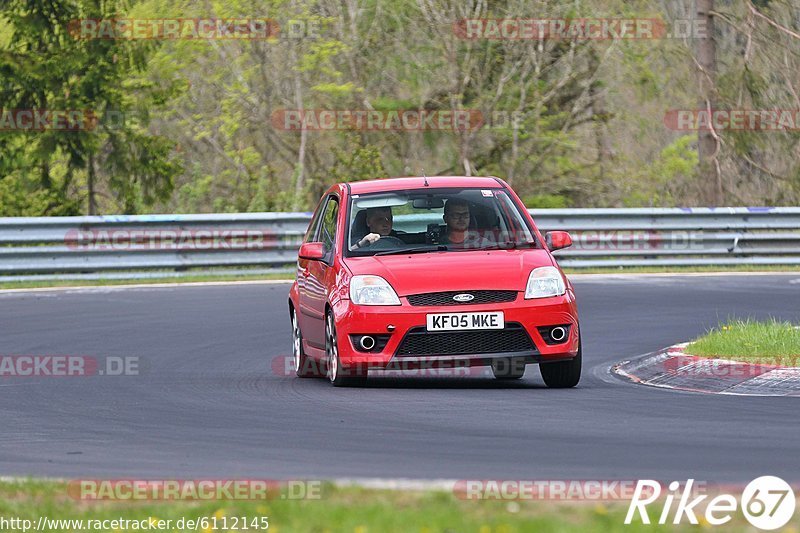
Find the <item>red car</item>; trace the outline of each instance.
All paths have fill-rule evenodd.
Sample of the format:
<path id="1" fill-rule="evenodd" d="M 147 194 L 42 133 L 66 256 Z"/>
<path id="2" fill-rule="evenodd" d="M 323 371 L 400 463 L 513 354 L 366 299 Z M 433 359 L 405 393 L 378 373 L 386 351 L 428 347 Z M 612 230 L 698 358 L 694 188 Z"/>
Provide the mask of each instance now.
<path id="1" fill-rule="evenodd" d="M 490 366 L 498 379 L 521 379 L 527 363 L 538 363 L 545 383 L 550 387 L 573 387 L 579 382 L 581 370 L 581 341 L 575 295 L 572 286 L 555 261 L 550 251 L 572 245 L 568 232 L 551 231 L 543 238 L 520 199 L 503 180 L 492 177 L 410 177 L 334 184 L 319 202 L 298 254 L 297 275 L 289 296 L 295 370 L 299 377 L 327 376 L 335 386 L 362 384 L 371 369 L 406 369 Z"/>

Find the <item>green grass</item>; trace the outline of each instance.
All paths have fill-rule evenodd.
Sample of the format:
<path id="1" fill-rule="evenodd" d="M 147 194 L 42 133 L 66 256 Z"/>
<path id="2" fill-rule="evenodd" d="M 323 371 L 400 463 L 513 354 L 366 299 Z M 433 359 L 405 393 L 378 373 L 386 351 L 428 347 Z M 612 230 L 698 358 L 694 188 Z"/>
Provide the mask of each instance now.
<path id="1" fill-rule="evenodd" d="M 222 274 L 216 275 L 202 274 L 185 276 L 180 278 L 172 277 L 137 279 L 63 280 L 52 280 L 8 282 L 0 282 L 0 289 L 48 288 L 53 287 L 110 286 L 138 284 L 184 283 L 197 282 L 216 282 L 266 280 L 294 280 L 294 273 L 254 274 Z M 761 266 L 749 265 L 738 267 L 644 267 L 612 268 L 564 269 L 567 274 L 571 276 L 579 274 L 645 274 L 696 273 L 700 274 L 723 273 L 782 272 L 796 272 L 800 276 L 800 268 L 787 266 Z"/>
<path id="2" fill-rule="evenodd" d="M 729 320 L 689 345 L 685 352 L 694 355 L 749 361 L 757 360 L 764 363 L 772 362 L 786 366 L 799 366 L 800 356 L 800 330 L 793 324 L 773 319 L 765 322 L 749 320 Z"/>
<path id="3" fill-rule="evenodd" d="M 67 495 L 65 482 L 29 481 L 0 481 L 0 517 L 29 519 L 35 524 L 40 516 L 56 519 L 145 519 L 152 517 L 163 520 L 196 519 L 203 517 L 247 517 L 249 521 L 257 517 L 268 516 L 269 532 L 342 532 L 355 533 L 414 532 L 427 533 L 446 532 L 507 533 L 536 531 L 557 532 L 645 532 L 699 530 L 698 526 L 683 525 L 679 527 L 623 523 L 629 502 L 600 503 L 590 502 L 556 503 L 551 502 L 463 500 L 448 492 L 428 492 L 395 491 L 323 486 L 319 500 L 222 501 L 208 502 L 88 502 L 75 500 Z M 746 523 L 740 513 L 736 513 L 732 522 L 725 526 L 725 531 L 747 531 Z M 650 510 L 651 520 L 657 520 L 662 505 L 653 504 Z M 65 532 L 70 530 L 53 528 L 52 532 Z M 168 531 L 185 531 L 173 527 Z"/>

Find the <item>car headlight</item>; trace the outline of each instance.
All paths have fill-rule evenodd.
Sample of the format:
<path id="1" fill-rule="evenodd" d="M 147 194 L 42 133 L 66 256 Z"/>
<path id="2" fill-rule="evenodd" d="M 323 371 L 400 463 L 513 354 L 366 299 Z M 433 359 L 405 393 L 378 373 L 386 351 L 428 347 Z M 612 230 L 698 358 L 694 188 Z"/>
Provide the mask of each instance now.
<path id="1" fill-rule="evenodd" d="M 527 284 L 525 294 L 525 299 L 543 298 L 548 297 L 560 296 L 564 294 L 566 290 L 565 283 L 563 277 L 557 268 L 551 266 L 535 268 L 530 274 Z"/>
<path id="2" fill-rule="evenodd" d="M 350 298 L 353 303 L 361 305 L 402 305 L 396 293 L 389 283 L 380 276 L 370 275 L 357 275 L 352 278 L 350 284 Z"/>

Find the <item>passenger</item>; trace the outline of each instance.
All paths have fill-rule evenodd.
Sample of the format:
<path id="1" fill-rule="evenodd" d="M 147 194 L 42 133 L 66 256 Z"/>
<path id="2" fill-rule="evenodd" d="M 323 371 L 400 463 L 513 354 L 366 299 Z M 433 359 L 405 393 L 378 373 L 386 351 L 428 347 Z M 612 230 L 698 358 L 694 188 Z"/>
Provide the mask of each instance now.
<path id="1" fill-rule="evenodd" d="M 464 244 L 468 237 L 468 231 L 470 223 L 470 210 L 469 203 L 465 200 L 457 198 L 451 198 L 445 203 L 443 218 L 446 224 L 446 229 L 440 240 L 441 244 Z"/>

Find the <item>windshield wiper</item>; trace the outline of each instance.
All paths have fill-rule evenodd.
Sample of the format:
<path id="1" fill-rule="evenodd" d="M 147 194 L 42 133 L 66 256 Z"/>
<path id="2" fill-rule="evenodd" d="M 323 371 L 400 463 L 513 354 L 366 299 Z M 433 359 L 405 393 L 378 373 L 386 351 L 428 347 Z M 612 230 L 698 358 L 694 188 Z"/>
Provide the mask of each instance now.
<path id="1" fill-rule="evenodd" d="M 450 251 L 475 251 L 496 250 L 500 249 L 509 250 L 519 248 L 524 248 L 533 247 L 535 243 L 529 242 L 521 242 L 507 241 L 503 243 L 490 244 L 490 245 L 479 247 L 478 246 L 472 247 L 456 248 Z"/>
<path id="2" fill-rule="evenodd" d="M 513 242 L 509 241 L 501 244 L 493 244 L 485 246 L 468 246 L 461 248 L 455 248 L 451 251 L 457 251 L 461 252 L 468 251 L 481 251 L 503 249 L 512 249 L 516 248 L 517 244 Z"/>
<path id="3" fill-rule="evenodd" d="M 373 256 L 393 255 L 397 254 L 416 253 L 422 253 L 440 251 L 447 251 L 448 247 L 444 245 L 432 245 L 434 246 L 419 247 L 382 251 L 373 254 Z"/>
<path id="4" fill-rule="evenodd" d="M 498 243 L 478 248 L 480 250 L 486 250 L 507 249 L 514 249 L 518 247 L 518 243 L 511 241 L 507 241 L 503 243 Z"/>

